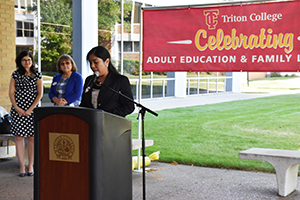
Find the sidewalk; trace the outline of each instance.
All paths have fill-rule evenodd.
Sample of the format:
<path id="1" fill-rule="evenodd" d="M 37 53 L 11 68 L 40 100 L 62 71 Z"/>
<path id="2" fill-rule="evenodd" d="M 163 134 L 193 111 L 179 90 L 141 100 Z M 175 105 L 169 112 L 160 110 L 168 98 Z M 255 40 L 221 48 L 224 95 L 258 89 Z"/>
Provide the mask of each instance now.
<path id="1" fill-rule="evenodd" d="M 173 165 L 169 163 L 153 162 L 149 166 L 150 170 L 146 173 L 146 199 L 153 200 L 200 200 L 205 199 L 212 200 L 236 200 L 240 199 L 251 200 L 291 200 L 300 199 L 300 189 L 298 185 L 296 191 L 284 198 L 277 195 L 277 188 L 276 175 L 267 173 L 232 170 L 202 167 L 183 165 Z M 26 177 L 22 178 L 18 177 L 19 169 L 17 158 L 0 160 L 0 200 L 29 200 L 33 199 L 33 177 Z M 250 94 L 242 93 L 238 94 L 232 93 L 225 93 L 223 94 L 218 94 L 195 96 L 191 96 L 184 99 L 169 98 L 150 100 L 143 100 L 141 104 L 154 111 L 173 108 L 218 103 L 231 101 L 265 97 L 283 94 L 284 93 L 260 94 Z M 143 199 L 142 177 L 142 173 L 133 172 L 133 200 Z M 299 91 L 292 91 L 292 93 L 299 93 Z"/>
<path id="2" fill-rule="evenodd" d="M 211 104 L 226 102 L 239 100 L 243 100 L 256 98 L 260 98 L 278 95 L 300 93 L 300 90 L 288 90 L 290 91 L 286 91 L 274 93 L 222 93 L 206 94 L 200 95 L 188 96 L 185 98 L 178 98 L 170 97 L 162 98 L 146 99 L 142 99 L 142 100 L 141 104 L 149 109 L 154 111 L 158 111 L 166 109 L 170 109 L 180 107 L 187 107 L 200 105 Z M 48 102 L 42 102 L 42 106 L 52 106 L 53 104 L 54 103 Z M 136 108 L 134 112 L 134 113 L 138 113 L 138 108 Z M 138 103 L 137 99 L 136 102 Z"/>
<path id="3" fill-rule="evenodd" d="M 142 100 L 141 104 L 146 107 L 154 111 L 157 111 L 166 109 L 170 109 L 180 107 L 187 107 L 201 105 L 209 104 L 213 104 L 232 101 L 241 100 L 251 99 L 256 98 L 260 98 L 278 95 L 285 94 L 282 92 L 280 93 L 225 93 L 209 94 L 201 95 L 189 96 L 185 98 L 167 98 L 148 99 Z M 293 93 L 300 93 L 300 90 L 289 91 L 288 94 Z M 138 111 L 137 107 L 134 112 L 138 112 Z"/>

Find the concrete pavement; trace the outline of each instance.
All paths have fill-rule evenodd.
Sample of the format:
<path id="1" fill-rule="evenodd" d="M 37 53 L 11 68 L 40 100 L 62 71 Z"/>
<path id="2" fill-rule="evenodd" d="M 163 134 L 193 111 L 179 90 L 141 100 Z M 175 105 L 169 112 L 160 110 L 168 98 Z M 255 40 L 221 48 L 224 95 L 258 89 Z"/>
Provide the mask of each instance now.
<path id="1" fill-rule="evenodd" d="M 276 175 L 267 173 L 210 168 L 184 165 L 173 165 L 169 163 L 152 162 L 149 167 L 150 168 L 146 175 L 146 199 L 155 200 L 189 200 L 193 199 L 234 200 L 243 199 L 252 200 L 263 199 L 274 200 L 280 199 L 291 200 L 300 199 L 300 189 L 298 185 L 296 191 L 284 198 L 277 195 L 277 188 Z M 19 169 L 17 158 L 0 160 L 0 200 L 29 200 L 33 199 L 33 177 L 26 177 L 22 178 L 18 177 Z M 168 98 L 162 99 L 146 100 L 142 101 L 143 106 L 155 111 L 177 107 L 182 107 L 209 104 L 218 103 L 229 101 L 241 100 L 278 95 L 283 93 L 261 94 L 249 94 L 243 93 L 239 94 L 231 93 L 220 94 L 193 96 L 188 97 L 184 99 Z M 133 200 L 143 199 L 142 180 L 142 173 L 133 172 Z M 293 91 L 294 94 L 300 91 Z"/>
<path id="2" fill-rule="evenodd" d="M 202 167 L 182 165 L 173 165 L 166 163 L 153 162 L 151 165 L 151 171 L 146 174 L 146 199 L 153 200 L 236 200 L 293 200 L 300 199 L 300 189 L 298 185 L 297 190 L 285 198 L 278 196 L 276 177 L 276 175 L 267 173 L 242 171 Z M 133 199 L 135 200 L 142 199 L 142 179 L 140 174 L 133 174 Z"/>
<path id="3" fill-rule="evenodd" d="M 146 199 L 153 200 L 242 200 L 295 200 L 300 199 L 300 190 L 299 185 L 293 193 L 284 198 L 279 196 L 277 188 L 276 175 L 269 173 L 253 172 L 234 170 L 221 169 L 183 165 L 173 165 L 169 163 L 153 162 L 149 165 L 150 170 L 146 174 Z M 17 176 L 19 170 L 17 158 L 0 160 L 0 200 L 33 200 L 33 177 L 27 177 L 21 178 Z M 133 200 L 139 200 L 143 199 L 143 186 L 142 173 L 132 172 L 133 184 Z"/>
<path id="4" fill-rule="evenodd" d="M 260 98 L 272 96 L 279 95 L 286 93 L 288 94 L 295 93 L 300 93 L 300 90 L 294 90 L 294 91 L 275 93 L 223 93 L 209 94 L 201 95 L 189 96 L 185 98 L 164 98 L 146 99 L 142 100 L 141 104 L 146 107 L 154 111 L 156 111 L 181 107 L 187 107 L 201 105 L 209 104 L 213 104 L 232 101 L 241 100 L 251 99 L 256 98 Z M 138 112 L 138 111 L 137 107 L 134 112 Z"/>

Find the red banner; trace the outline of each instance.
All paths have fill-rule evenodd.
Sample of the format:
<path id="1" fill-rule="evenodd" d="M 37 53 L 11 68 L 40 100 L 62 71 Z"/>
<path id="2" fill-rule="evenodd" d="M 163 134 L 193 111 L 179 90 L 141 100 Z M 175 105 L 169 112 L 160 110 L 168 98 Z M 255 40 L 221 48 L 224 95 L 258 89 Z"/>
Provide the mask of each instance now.
<path id="1" fill-rule="evenodd" d="M 201 7 L 158 9 L 144 9 L 143 14 L 143 70 L 160 72 L 183 71 L 229 72 L 234 71 L 271 72 L 295 72 L 299 70 L 300 66 L 300 10 L 300 1 L 289 1 L 287 2 L 262 3 L 231 5 L 227 6 Z"/>

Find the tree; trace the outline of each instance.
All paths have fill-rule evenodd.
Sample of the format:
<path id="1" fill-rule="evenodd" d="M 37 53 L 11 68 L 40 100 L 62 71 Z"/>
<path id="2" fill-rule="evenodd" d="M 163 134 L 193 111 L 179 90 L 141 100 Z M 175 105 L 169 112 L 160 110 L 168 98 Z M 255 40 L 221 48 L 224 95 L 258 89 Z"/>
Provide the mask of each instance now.
<path id="1" fill-rule="evenodd" d="M 41 28 L 41 57 L 42 71 L 56 71 L 56 63 L 60 55 L 65 54 L 72 54 L 72 3 L 68 0 L 45 0 L 40 2 Z M 34 5 L 34 6 L 27 9 L 30 11 L 36 11 L 38 6 Z"/>
<path id="2" fill-rule="evenodd" d="M 120 23 L 121 21 L 121 0 L 100 0 L 98 4 L 98 20 L 99 38 L 99 44 L 102 44 L 111 43 L 110 38 L 111 40 L 111 31 L 113 31 L 114 26 L 117 22 Z M 124 17 L 125 19 L 129 17 L 131 13 L 130 14 L 132 7 L 132 1 L 130 0 L 124 0 Z M 126 23 L 128 24 L 131 22 L 125 21 L 124 24 Z"/>
<path id="3" fill-rule="evenodd" d="M 41 55 L 42 71 L 56 71 L 56 63 L 60 55 L 65 54 L 72 54 L 72 0 L 42 0 L 40 4 L 41 16 Z M 113 31 L 114 26 L 117 22 L 120 23 L 121 9 L 121 0 L 98 0 L 98 15 L 99 43 L 101 45 L 106 46 L 112 42 L 110 40 L 111 36 L 111 31 Z M 132 0 L 124 0 L 124 18 L 126 19 L 130 16 L 130 12 L 132 8 Z M 27 11 L 37 11 L 36 3 L 33 7 L 29 7 Z M 126 21 L 125 21 L 125 23 L 131 23 Z"/>

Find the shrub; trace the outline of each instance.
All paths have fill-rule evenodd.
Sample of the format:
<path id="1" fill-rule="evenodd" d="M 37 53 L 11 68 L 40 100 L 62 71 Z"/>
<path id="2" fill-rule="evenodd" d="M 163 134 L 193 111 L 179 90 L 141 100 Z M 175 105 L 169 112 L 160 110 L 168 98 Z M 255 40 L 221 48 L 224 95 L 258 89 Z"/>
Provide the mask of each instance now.
<path id="1" fill-rule="evenodd" d="M 135 73 L 135 62 L 137 61 L 133 60 L 129 60 L 125 59 L 123 61 L 123 69 L 124 73 L 133 74 Z"/>
<path id="2" fill-rule="evenodd" d="M 135 60 L 125 59 L 123 61 L 123 72 L 129 74 L 134 75 L 138 75 L 139 73 L 139 60 Z M 166 72 L 154 72 L 154 74 L 159 75 L 165 75 L 168 73 Z M 118 65 L 116 65 L 116 61 L 114 66 L 118 68 L 116 69 L 120 69 L 120 62 L 119 60 Z M 142 75 L 148 75 L 151 73 L 149 72 L 142 72 Z"/>
<path id="3" fill-rule="evenodd" d="M 270 76 L 271 77 L 281 77 L 280 73 L 274 72 L 272 72 Z"/>

